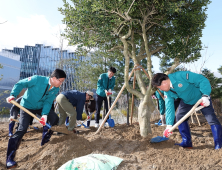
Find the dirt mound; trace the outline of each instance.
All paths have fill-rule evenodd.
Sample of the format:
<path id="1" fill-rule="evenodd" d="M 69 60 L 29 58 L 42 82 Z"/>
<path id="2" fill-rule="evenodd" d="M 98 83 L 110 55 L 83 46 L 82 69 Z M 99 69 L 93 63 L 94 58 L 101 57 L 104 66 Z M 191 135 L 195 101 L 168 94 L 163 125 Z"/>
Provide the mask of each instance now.
<path id="1" fill-rule="evenodd" d="M 194 149 L 184 149 L 173 144 L 176 142 L 181 142 L 181 138 L 177 129 L 173 134 L 168 141 L 152 144 L 149 142 L 151 138 L 162 135 L 164 127 L 154 125 L 153 121 L 151 126 L 154 133 L 145 138 L 141 138 L 138 123 L 129 126 L 125 125 L 117 125 L 113 128 L 104 128 L 98 135 L 94 135 L 96 129 L 93 127 L 89 130 L 84 129 L 79 135 L 58 135 L 54 134 L 49 142 L 43 146 L 40 146 L 42 133 L 42 127 L 39 131 L 32 129 L 24 135 L 23 140 L 18 151 L 15 159 L 19 165 L 17 169 L 28 170 L 38 169 L 45 170 L 55 170 L 68 161 L 78 157 L 94 153 L 112 155 L 125 159 L 124 160 L 117 169 L 127 170 L 134 169 L 181 169 L 222 169 L 222 163 L 221 158 L 222 154 L 221 150 L 214 150 L 214 143 L 210 127 L 202 117 L 202 115 L 199 115 L 201 123 L 200 127 L 196 124 L 190 124 Z M 2 123 L 0 126 L 0 169 L 5 169 L 5 163 L 7 146 L 8 142 L 7 132 L 8 123 Z"/>

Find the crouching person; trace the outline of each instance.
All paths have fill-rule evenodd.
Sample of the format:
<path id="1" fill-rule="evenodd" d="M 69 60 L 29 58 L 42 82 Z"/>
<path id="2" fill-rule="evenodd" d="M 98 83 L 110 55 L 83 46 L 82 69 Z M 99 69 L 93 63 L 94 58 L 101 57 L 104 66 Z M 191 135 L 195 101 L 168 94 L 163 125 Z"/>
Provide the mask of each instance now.
<path id="1" fill-rule="evenodd" d="M 58 110 L 60 114 L 59 123 L 58 125 L 61 125 L 65 123 L 67 116 L 69 117 L 69 122 L 68 129 L 69 131 L 73 131 L 73 133 L 79 133 L 77 132 L 79 131 L 75 130 L 76 124 L 76 119 L 79 120 L 83 119 L 82 118 L 82 116 L 84 105 L 87 99 L 88 100 L 92 100 L 93 98 L 93 92 L 89 91 L 83 93 L 76 90 L 71 90 L 69 91 L 63 92 L 56 97 L 56 101 L 58 104 Z"/>
<path id="2" fill-rule="evenodd" d="M 174 103 L 174 99 L 179 98 L 181 99 L 178 108 L 176 116 L 178 122 L 185 114 L 189 112 L 199 99 L 202 99 L 202 105 L 205 107 L 201 111 L 211 128 L 214 139 L 215 149 L 220 149 L 222 146 L 222 132 L 221 125 L 215 114 L 210 96 L 211 90 L 211 86 L 209 80 L 202 75 L 187 71 L 180 71 L 168 75 L 161 73 L 155 74 L 152 80 L 152 85 L 164 91 L 165 97 L 166 115 L 166 119 L 167 127 L 164 132 L 164 137 L 168 137 L 173 133 L 168 131 L 172 127 L 174 120 L 175 116 Z M 178 128 L 182 138 L 182 143 L 175 144 L 185 148 L 192 148 L 192 143 L 191 134 L 188 122 L 188 118 L 178 126 Z"/>
<path id="3" fill-rule="evenodd" d="M 22 98 L 20 104 L 22 106 L 34 114 L 42 115 L 40 124 L 41 123 L 43 124 L 43 132 L 41 146 L 48 142 L 53 132 L 53 131 L 49 130 L 47 126 L 44 126 L 47 122 L 52 126 L 57 124 L 59 119 L 55 112 L 51 110 L 52 103 L 59 91 L 59 86 L 62 84 L 66 77 L 66 75 L 64 71 L 60 69 L 56 69 L 51 75 L 50 77 L 40 76 L 37 75 L 21 80 L 15 84 L 11 92 L 10 96 L 6 100 L 9 104 L 11 100 L 14 100 L 23 88 L 27 88 L 27 89 Z M 16 152 L 20 144 L 23 137 L 26 132 L 32 117 L 24 111 L 21 111 L 20 114 L 19 126 L 15 134 L 9 139 L 7 153 L 6 166 L 8 170 L 17 166 L 17 164 L 14 160 Z"/>
<path id="4" fill-rule="evenodd" d="M 94 99 L 92 97 L 92 99 L 85 102 L 85 111 L 87 115 L 87 128 L 90 128 L 90 123 L 92 116 L 93 113 L 96 109 L 96 103 Z"/>

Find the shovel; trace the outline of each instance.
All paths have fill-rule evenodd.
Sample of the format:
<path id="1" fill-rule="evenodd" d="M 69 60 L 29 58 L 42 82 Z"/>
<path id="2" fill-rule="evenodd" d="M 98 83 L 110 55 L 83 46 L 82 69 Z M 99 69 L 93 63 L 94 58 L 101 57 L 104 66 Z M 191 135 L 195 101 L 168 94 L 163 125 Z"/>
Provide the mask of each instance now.
<path id="1" fill-rule="evenodd" d="M 109 120 L 108 118 L 107 121 L 109 125 L 109 127 L 114 127 L 115 125 L 114 121 L 115 120 L 111 119 L 111 113 L 109 116 Z M 108 99 L 110 99 L 108 95 L 107 97 L 108 107 L 110 111 L 110 100 Z"/>
<path id="2" fill-rule="evenodd" d="M 161 119 L 158 121 L 159 122 L 154 124 L 160 126 L 162 125 L 161 120 Z"/>
<path id="3" fill-rule="evenodd" d="M 46 123 L 45 127 L 46 126 L 53 131 L 58 132 L 64 134 L 70 134 L 70 131 L 69 133 L 68 129 L 62 127 L 56 126 L 52 127 L 47 123 Z M 23 110 L 24 111 L 31 116 L 39 121 L 41 120 L 34 114 L 19 104 L 15 101 L 13 100 L 12 100 L 9 102 Z M 78 131 L 77 133 L 79 133 Z"/>
<path id="4" fill-rule="evenodd" d="M 201 104 L 202 100 L 203 99 L 199 99 L 197 102 L 188 113 L 181 118 L 169 131 L 170 132 L 172 132 L 174 130 L 183 122 L 190 116 L 191 116 L 191 113 L 192 115 L 194 111 L 197 111 L 205 107 L 203 106 L 199 106 L 197 109 L 197 106 Z M 168 140 L 170 139 L 164 136 L 162 137 L 163 136 L 158 136 L 153 138 L 149 141 L 152 143 L 157 143 Z"/>
<path id="5" fill-rule="evenodd" d="M 83 121 L 81 125 L 82 125 L 86 128 L 88 127 L 84 124 L 88 119 L 88 115 L 87 118 Z M 89 115 L 90 119 L 92 116 L 92 115 L 97 111 L 95 111 Z"/>

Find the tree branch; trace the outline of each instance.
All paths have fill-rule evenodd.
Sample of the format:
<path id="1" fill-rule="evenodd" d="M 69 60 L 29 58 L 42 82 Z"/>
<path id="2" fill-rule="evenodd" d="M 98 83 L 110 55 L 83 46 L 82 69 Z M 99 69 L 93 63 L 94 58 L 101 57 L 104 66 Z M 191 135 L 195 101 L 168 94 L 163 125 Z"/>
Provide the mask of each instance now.
<path id="1" fill-rule="evenodd" d="M 174 59 L 174 64 L 170 67 L 168 71 L 165 72 L 166 76 L 167 75 L 173 72 L 175 68 L 179 65 L 180 65 L 179 59 L 177 58 Z"/>
<path id="2" fill-rule="evenodd" d="M 116 49 L 122 49 L 123 51 L 124 47 L 122 46 L 116 46 L 107 51 L 110 52 L 111 52 L 115 50 Z"/>
<path id="3" fill-rule="evenodd" d="M 135 1 L 136 0 L 133 0 L 133 1 L 128 10 L 126 14 L 128 15 L 129 12 L 132 6 Z"/>

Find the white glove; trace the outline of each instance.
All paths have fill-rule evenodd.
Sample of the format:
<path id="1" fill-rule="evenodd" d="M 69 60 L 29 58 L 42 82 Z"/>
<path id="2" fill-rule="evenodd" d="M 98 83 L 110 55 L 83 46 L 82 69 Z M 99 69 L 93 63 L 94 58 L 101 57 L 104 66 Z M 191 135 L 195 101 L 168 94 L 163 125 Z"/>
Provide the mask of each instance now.
<path id="1" fill-rule="evenodd" d="M 13 96 L 8 96 L 10 97 L 6 98 L 7 103 L 10 103 L 10 101 L 15 99 L 15 97 Z"/>
<path id="2" fill-rule="evenodd" d="M 44 127 L 47 121 L 47 115 L 43 115 L 40 120 L 39 122 L 40 122 Z"/>
<path id="3" fill-rule="evenodd" d="M 112 94 L 112 92 L 110 88 L 109 91 L 105 90 L 106 95 L 108 96 Z"/>
<path id="4" fill-rule="evenodd" d="M 155 95 L 152 95 L 152 99 L 157 99 Z"/>
<path id="5" fill-rule="evenodd" d="M 208 107 L 210 104 L 210 100 L 209 102 L 210 97 L 206 95 L 203 95 L 201 99 L 202 99 L 202 101 L 201 105 L 205 107 Z"/>
<path id="6" fill-rule="evenodd" d="M 169 132 L 169 131 L 172 127 L 172 125 L 167 125 L 167 126 L 163 133 L 163 136 L 168 137 L 171 135 L 172 135 L 173 132 Z"/>
<path id="7" fill-rule="evenodd" d="M 13 120 L 11 119 L 14 119 L 14 116 L 10 116 L 10 118 L 8 119 L 11 123 Z"/>

